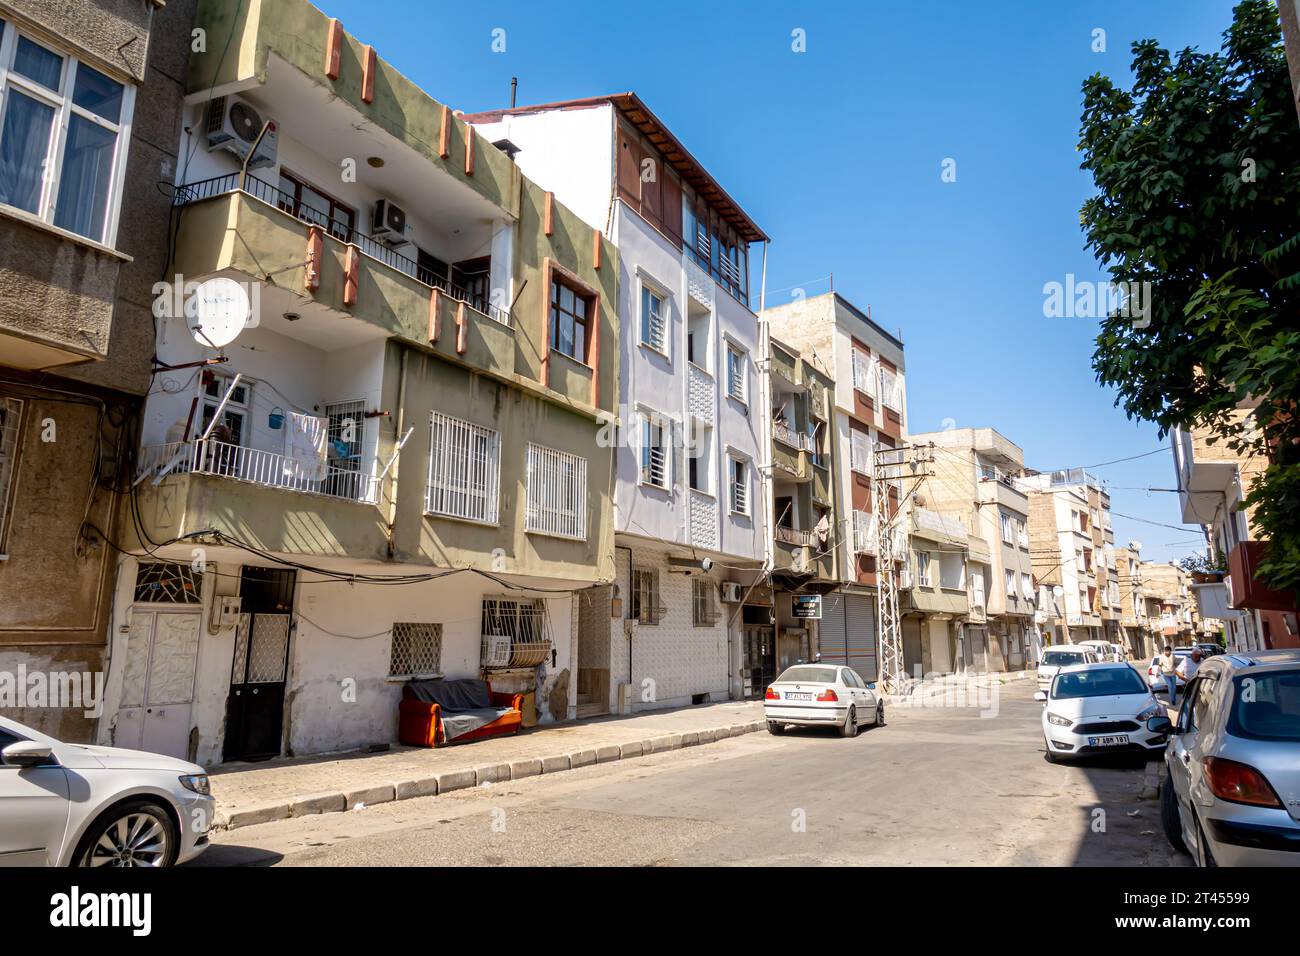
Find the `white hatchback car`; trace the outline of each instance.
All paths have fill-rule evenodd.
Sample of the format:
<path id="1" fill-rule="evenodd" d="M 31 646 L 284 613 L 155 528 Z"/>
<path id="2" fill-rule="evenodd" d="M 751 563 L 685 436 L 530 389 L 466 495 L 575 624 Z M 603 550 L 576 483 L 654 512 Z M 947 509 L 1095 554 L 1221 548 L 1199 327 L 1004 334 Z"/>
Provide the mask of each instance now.
<path id="1" fill-rule="evenodd" d="M 1118 752 L 1145 753 L 1162 751 L 1168 739 L 1166 734 L 1151 731 L 1145 723 L 1153 717 L 1165 715 L 1165 709 L 1157 702 L 1138 671 L 1127 663 L 1108 662 L 1065 667 L 1055 676 L 1048 691 L 1035 693 L 1035 699 L 1045 703 L 1041 720 L 1047 761 L 1055 762 L 1061 758 Z"/>
<path id="2" fill-rule="evenodd" d="M 170 866 L 197 857 L 206 847 L 215 805 L 204 768 L 178 759 L 141 751 L 62 742 L 0 716 L 0 866 Z"/>
<path id="3" fill-rule="evenodd" d="M 844 737 L 855 737 L 861 725 L 878 726 L 885 724 L 884 701 L 877 695 L 875 682 L 866 682 L 852 668 L 826 664 L 799 664 L 787 669 L 765 691 L 764 714 L 769 732 L 775 735 L 783 734 L 786 725 L 807 726 L 835 726 Z"/>
<path id="4" fill-rule="evenodd" d="M 1056 645 L 1044 649 L 1037 670 L 1037 682 L 1039 690 L 1046 690 L 1056 675 L 1062 668 L 1078 665 L 1096 663 L 1099 659 L 1094 648 L 1086 645 Z"/>

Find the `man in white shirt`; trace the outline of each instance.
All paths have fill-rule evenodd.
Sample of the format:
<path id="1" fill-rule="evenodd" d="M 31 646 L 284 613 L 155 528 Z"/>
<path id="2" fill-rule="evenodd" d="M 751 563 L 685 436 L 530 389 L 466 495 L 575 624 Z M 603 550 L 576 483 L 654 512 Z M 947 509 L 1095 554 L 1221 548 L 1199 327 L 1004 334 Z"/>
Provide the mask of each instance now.
<path id="1" fill-rule="evenodd" d="M 1183 677 L 1185 682 L 1189 684 L 1193 678 L 1199 666 L 1201 659 L 1201 652 L 1199 648 L 1194 648 L 1190 655 L 1184 657 L 1177 668 L 1177 674 Z"/>

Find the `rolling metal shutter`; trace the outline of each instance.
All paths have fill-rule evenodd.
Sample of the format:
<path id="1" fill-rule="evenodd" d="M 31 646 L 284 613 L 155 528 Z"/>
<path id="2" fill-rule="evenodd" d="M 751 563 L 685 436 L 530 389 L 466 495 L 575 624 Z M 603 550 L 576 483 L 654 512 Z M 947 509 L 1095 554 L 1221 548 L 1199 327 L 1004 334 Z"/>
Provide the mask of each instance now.
<path id="1" fill-rule="evenodd" d="M 878 667 L 875 616 L 876 608 L 874 595 L 842 594 L 846 629 L 847 663 L 867 682 L 878 681 Z"/>
<path id="2" fill-rule="evenodd" d="M 819 625 L 819 651 L 824 662 L 840 664 L 847 664 L 847 654 L 844 595 L 840 593 L 833 593 L 823 596 L 823 615 Z"/>

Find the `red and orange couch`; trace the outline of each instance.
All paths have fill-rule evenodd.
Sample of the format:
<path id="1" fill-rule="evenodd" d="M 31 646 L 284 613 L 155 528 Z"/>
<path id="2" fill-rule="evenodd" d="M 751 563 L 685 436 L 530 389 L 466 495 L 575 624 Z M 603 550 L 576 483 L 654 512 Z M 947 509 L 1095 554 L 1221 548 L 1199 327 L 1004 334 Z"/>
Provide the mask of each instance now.
<path id="1" fill-rule="evenodd" d="M 399 741 L 403 744 L 429 747 L 475 740 L 501 734 L 517 733 L 521 729 L 524 694 L 494 693 L 488 680 L 467 679 L 410 681 L 404 686 L 399 707 Z"/>

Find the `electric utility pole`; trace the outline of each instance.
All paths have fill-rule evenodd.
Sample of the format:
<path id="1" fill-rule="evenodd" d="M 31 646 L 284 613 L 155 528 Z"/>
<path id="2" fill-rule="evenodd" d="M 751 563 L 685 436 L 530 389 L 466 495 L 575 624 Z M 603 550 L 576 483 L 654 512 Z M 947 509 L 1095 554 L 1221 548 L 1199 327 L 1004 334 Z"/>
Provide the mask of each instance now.
<path id="1" fill-rule="evenodd" d="M 903 653 L 898 606 L 898 586 L 895 561 L 900 558 L 907 561 L 906 545 L 901 555 L 895 555 L 895 524 L 906 521 L 907 511 L 904 506 L 900 479 L 930 474 L 923 468 L 934 461 L 934 444 L 925 445 L 895 447 L 877 446 L 874 451 L 872 490 L 876 537 L 877 613 L 880 666 L 879 673 L 887 691 L 892 694 L 902 693 L 906 685 L 907 675 Z M 889 490 L 890 485 L 898 485 L 898 501 L 895 513 L 891 514 Z"/>

